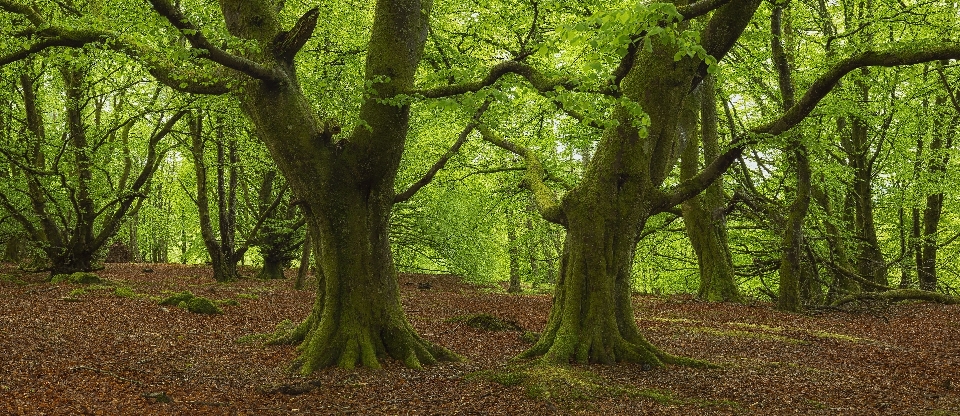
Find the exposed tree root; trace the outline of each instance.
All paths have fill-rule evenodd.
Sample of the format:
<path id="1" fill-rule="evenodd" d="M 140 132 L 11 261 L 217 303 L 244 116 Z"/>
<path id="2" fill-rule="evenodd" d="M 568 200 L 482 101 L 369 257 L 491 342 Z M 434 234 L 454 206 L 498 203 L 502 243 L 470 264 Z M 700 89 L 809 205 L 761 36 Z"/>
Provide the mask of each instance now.
<path id="1" fill-rule="evenodd" d="M 618 334 L 596 337 L 590 341 L 581 339 L 578 343 L 570 340 L 558 342 L 558 337 L 554 336 L 549 338 L 543 336 L 537 344 L 520 354 L 517 358 L 537 358 L 544 363 L 559 365 L 574 363 L 586 364 L 591 363 L 612 364 L 618 362 L 627 362 L 639 364 L 645 369 L 659 368 L 668 365 L 684 366 L 698 368 L 718 368 L 718 365 L 705 361 L 669 354 L 652 345 L 641 336 L 632 337 L 630 341 Z"/>
<path id="2" fill-rule="evenodd" d="M 913 289 L 897 289 L 881 292 L 867 292 L 852 294 L 839 299 L 830 305 L 835 308 L 848 303 L 856 301 L 869 300 L 879 300 L 891 302 L 896 302 L 910 300 L 916 300 L 946 304 L 960 304 L 960 297 L 957 297 L 929 291 Z"/>

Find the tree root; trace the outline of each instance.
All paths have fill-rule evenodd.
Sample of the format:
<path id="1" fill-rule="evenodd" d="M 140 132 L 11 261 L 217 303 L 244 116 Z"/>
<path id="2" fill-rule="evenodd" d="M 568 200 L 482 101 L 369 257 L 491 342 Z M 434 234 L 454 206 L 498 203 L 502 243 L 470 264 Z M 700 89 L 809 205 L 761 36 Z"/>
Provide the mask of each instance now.
<path id="1" fill-rule="evenodd" d="M 866 292 L 849 295 L 835 301 L 830 306 L 835 308 L 854 301 L 873 300 L 892 302 L 896 302 L 910 300 L 917 300 L 945 304 L 960 304 L 960 297 L 957 297 L 929 291 L 913 289 L 895 289 L 882 292 Z"/>

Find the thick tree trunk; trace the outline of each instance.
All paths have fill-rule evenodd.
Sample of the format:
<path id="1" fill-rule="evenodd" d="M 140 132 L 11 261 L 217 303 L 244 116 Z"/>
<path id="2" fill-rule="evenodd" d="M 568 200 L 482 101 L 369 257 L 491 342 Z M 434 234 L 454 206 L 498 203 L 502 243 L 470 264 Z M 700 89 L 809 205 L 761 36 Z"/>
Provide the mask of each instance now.
<path id="1" fill-rule="evenodd" d="M 278 260 L 271 257 L 267 257 L 263 259 L 263 265 L 257 276 L 258 279 L 283 279 L 285 278 L 283 265 L 284 261 L 283 259 Z"/>
<path id="2" fill-rule="evenodd" d="M 393 195 L 392 186 L 386 189 L 357 190 L 359 183 L 339 187 L 323 198 L 312 197 L 311 204 L 322 209 L 308 221 L 312 232 L 321 235 L 313 251 L 323 277 L 314 310 L 294 333 L 292 342 L 302 342 L 302 371 L 306 373 L 333 365 L 349 368 L 359 365 L 378 369 L 380 359 L 390 356 L 402 361 L 406 366 L 416 368 L 441 360 L 456 359 L 455 355 L 420 338 L 406 319 L 400 304 L 399 287 L 390 247 L 388 227 Z"/>
<path id="3" fill-rule="evenodd" d="M 622 361 L 634 362 L 653 367 L 677 361 L 674 357 L 659 350 L 641 336 L 637 327 L 631 303 L 631 273 L 634 251 L 637 241 L 637 227 L 630 221 L 637 215 L 618 217 L 615 206 L 585 202 L 576 207 L 567 204 L 568 229 L 552 306 L 547 325 L 538 343 L 520 356 L 525 357 L 543 356 L 546 361 L 556 363 L 610 363 Z"/>
<path id="4" fill-rule="evenodd" d="M 303 16 L 293 31 L 282 31 L 273 1 L 224 0 L 220 2 L 228 29 L 233 35 L 259 43 L 263 49 L 252 57 L 273 79 L 247 80 L 239 93 L 242 110 L 248 115 L 306 212 L 308 231 L 312 236 L 320 283 L 317 298 L 310 316 L 284 341 L 301 342 L 301 369 L 305 374 L 334 364 L 348 369 L 358 365 L 377 368 L 382 358 L 393 357 L 414 368 L 443 359 L 457 359 L 455 355 L 422 339 L 407 321 L 400 306 L 399 289 L 389 241 L 389 218 L 394 199 L 394 183 L 409 127 L 409 104 L 396 105 L 383 101 L 412 88 L 428 31 L 428 19 L 432 5 L 430 1 L 410 0 L 378 1 L 374 13 L 364 76 L 375 91 L 362 104 L 359 113 L 362 125 L 334 140 L 339 127 L 329 120 L 321 122 L 299 86 L 292 58 L 310 35 L 318 15 L 316 8 Z"/>

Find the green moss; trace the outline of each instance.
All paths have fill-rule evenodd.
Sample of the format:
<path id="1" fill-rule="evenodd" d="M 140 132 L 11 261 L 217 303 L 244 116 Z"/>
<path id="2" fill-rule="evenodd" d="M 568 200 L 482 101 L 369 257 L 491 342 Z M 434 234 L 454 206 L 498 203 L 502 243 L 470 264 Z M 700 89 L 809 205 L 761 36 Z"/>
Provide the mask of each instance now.
<path id="1" fill-rule="evenodd" d="M 231 299 L 221 299 L 223 300 L 218 300 L 214 301 L 215 304 L 219 306 L 235 306 L 239 305 L 239 302 L 235 300 Z"/>
<path id="2" fill-rule="evenodd" d="M 289 332 L 295 329 L 296 325 L 288 319 L 280 322 L 276 325 L 274 331 L 271 333 L 258 333 L 250 334 L 239 337 L 235 343 L 242 344 L 263 343 L 286 336 Z"/>
<path id="3" fill-rule="evenodd" d="M 195 297 L 186 302 L 186 307 L 190 312 L 202 314 L 223 314 L 222 310 L 209 299 L 202 297 Z"/>
<path id="4" fill-rule="evenodd" d="M 126 298 L 133 298 L 138 295 L 131 289 L 128 287 L 122 286 L 114 288 L 114 295 L 119 297 Z"/>
<path id="5" fill-rule="evenodd" d="M 171 306 L 179 306 L 180 302 L 185 302 L 195 297 L 193 293 L 189 291 L 182 292 L 176 293 L 160 301 L 158 305 Z"/>
<path id="6" fill-rule="evenodd" d="M 246 299 L 255 300 L 259 299 L 259 296 L 255 294 L 241 293 L 237 295 L 237 298 L 242 299 Z"/>
<path id="7" fill-rule="evenodd" d="M 81 288 L 77 288 L 68 293 L 68 297 L 75 298 L 77 298 L 87 293 L 85 289 Z"/>
<path id="8" fill-rule="evenodd" d="M 514 321 L 501 318 L 488 314 L 473 314 L 459 316 L 448 319 L 447 322 L 463 323 L 474 328 L 490 331 L 522 331 L 523 329 Z"/>
<path id="9" fill-rule="evenodd" d="M 63 283 L 86 284 L 94 284 L 101 283 L 101 279 L 96 274 L 87 272 L 76 272 L 71 274 L 58 274 L 51 277 L 51 283 Z"/>
<path id="10" fill-rule="evenodd" d="M 524 332 L 520 335 L 520 339 L 525 342 L 532 344 L 536 343 L 539 339 L 541 335 L 540 333 L 532 331 L 522 331 Z"/>
<path id="11" fill-rule="evenodd" d="M 580 401 L 608 397 L 627 397 L 651 399 L 662 404 L 680 403 L 669 391 L 659 390 L 647 390 L 611 382 L 588 370 L 569 366 L 558 366 L 535 362 L 526 365 L 509 367 L 499 370 L 487 370 L 467 375 L 471 379 L 481 379 L 508 386 L 523 386 L 526 396 L 536 399 L 547 399 L 560 402 Z"/>
<path id="12" fill-rule="evenodd" d="M 20 286 L 24 286 L 29 284 L 28 282 L 24 281 L 13 275 L 11 275 L 0 273 L 0 281 L 6 281 Z"/>

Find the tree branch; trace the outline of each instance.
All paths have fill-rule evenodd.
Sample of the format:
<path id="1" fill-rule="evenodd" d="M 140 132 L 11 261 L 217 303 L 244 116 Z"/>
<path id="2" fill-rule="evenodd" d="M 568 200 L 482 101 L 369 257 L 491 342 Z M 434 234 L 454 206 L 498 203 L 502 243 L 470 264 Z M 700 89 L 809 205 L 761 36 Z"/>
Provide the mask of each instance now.
<path id="1" fill-rule="evenodd" d="M 317 24 L 319 13 L 319 7 L 314 7 L 301 16 L 290 31 L 282 32 L 277 35 L 273 42 L 272 47 L 273 52 L 276 57 L 287 62 L 292 62 L 295 56 L 312 36 Z"/>
<path id="2" fill-rule="evenodd" d="M 454 144 L 428 171 L 421 179 L 414 183 L 407 189 L 394 197 L 394 204 L 407 201 L 421 189 L 432 181 L 435 176 L 458 151 L 468 138 L 470 133 L 476 128 L 482 115 L 489 107 L 491 101 L 484 102 L 461 133 L 458 139 Z"/>
<path id="3" fill-rule="evenodd" d="M 893 47 L 888 50 L 872 51 L 863 52 L 841 61 L 834 65 L 816 80 L 798 102 L 779 118 L 771 122 L 754 129 L 755 132 L 777 135 L 788 130 L 803 120 L 832 89 L 843 76 L 856 69 L 869 66 L 894 67 L 947 59 L 960 59 L 960 43 L 951 42 L 931 45 L 904 45 Z"/>
<path id="4" fill-rule="evenodd" d="M 887 50 L 863 52 L 838 62 L 817 79 L 800 99 L 794 105 L 778 118 L 737 137 L 726 152 L 721 155 L 696 176 L 680 184 L 657 201 L 655 212 L 659 212 L 676 205 L 700 193 L 728 169 L 727 168 L 741 155 L 746 146 L 783 133 L 801 122 L 832 89 L 843 76 L 852 71 L 863 67 L 872 66 L 893 67 L 946 59 L 960 59 L 960 43 L 915 46 L 905 45 L 891 48 Z"/>
<path id="5" fill-rule="evenodd" d="M 494 132 L 481 124 L 478 128 L 484 140 L 494 145 L 524 158 L 527 168 L 521 186 L 531 191 L 541 216 L 547 221 L 566 226 L 567 220 L 556 193 L 545 184 L 543 180 L 548 175 L 535 154 L 527 148 L 496 136 Z"/>
<path id="6" fill-rule="evenodd" d="M 561 77 L 553 79 L 547 77 L 540 71 L 526 64 L 511 60 L 494 65 L 482 80 L 433 88 L 412 91 L 411 93 L 426 98 L 443 98 L 478 91 L 485 87 L 491 86 L 504 76 L 508 74 L 516 74 L 524 78 L 537 90 L 541 92 L 551 91 L 558 87 L 562 87 L 569 90 L 575 89 L 578 83 L 567 77 Z"/>
<path id="7" fill-rule="evenodd" d="M 207 52 L 205 58 L 229 68 L 233 69 L 257 79 L 273 83 L 281 83 L 284 79 L 278 72 L 263 66 L 256 62 L 229 53 L 212 45 L 199 28 L 191 22 L 175 7 L 167 0 L 149 0 L 155 11 L 169 21 L 188 40 L 192 47 Z"/>

